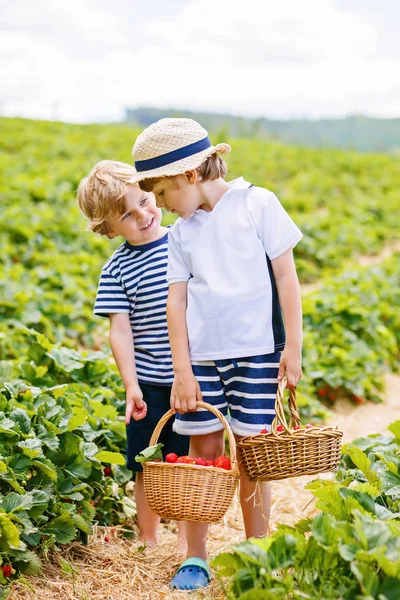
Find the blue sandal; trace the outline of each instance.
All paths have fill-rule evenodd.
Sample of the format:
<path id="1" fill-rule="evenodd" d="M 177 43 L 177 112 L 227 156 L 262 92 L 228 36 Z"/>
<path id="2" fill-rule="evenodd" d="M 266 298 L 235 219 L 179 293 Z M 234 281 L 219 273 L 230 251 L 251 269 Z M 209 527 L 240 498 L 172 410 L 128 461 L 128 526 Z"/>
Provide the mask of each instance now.
<path id="1" fill-rule="evenodd" d="M 187 590 L 193 590 L 206 587 L 211 580 L 211 572 L 206 562 L 200 558 L 192 557 L 184 561 L 173 578 L 170 585 L 170 589 Z"/>

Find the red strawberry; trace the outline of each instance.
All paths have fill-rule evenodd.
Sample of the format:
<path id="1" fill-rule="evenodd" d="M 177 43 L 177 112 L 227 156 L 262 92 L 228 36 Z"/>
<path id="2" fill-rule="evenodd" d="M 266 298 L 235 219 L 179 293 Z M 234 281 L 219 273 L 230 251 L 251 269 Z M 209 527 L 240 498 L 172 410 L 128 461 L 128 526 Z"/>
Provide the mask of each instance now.
<path id="1" fill-rule="evenodd" d="M 200 458 L 195 458 L 195 464 L 201 466 L 208 466 L 206 459 L 199 457 Z"/>
<path id="2" fill-rule="evenodd" d="M 279 424 L 281 425 L 278 425 L 277 430 L 277 432 L 281 432 L 285 431 L 283 425 Z"/>
<path id="3" fill-rule="evenodd" d="M 183 464 L 195 464 L 195 459 L 187 455 L 186 456 L 178 457 L 176 463 Z"/>
<path id="4" fill-rule="evenodd" d="M 112 474 L 112 472 L 111 468 L 107 466 L 106 468 L 105 466 L 103 473 L 104 471 L 104 476 L 106 477 L 110 477 Z"/>
<path id="5" fill-rule="evenodd" d="M 299 425 L 295 427 L 294 430 L 298 430 L 302 429 L 302 426 Z"/>
<path id="6" fill-rule="evenodd" d="M 165 460 L 167 463 L 173 463 L 177 462 L 178 456 L 176 453 L 168 453 L 170 454 L 166 455 Z"/>
<path id="7" fill-rule="evenodd" d="M 206 459 L 206 461 L 207 465 L 205 466 L 214 466 L 214 462 L 212 460 L 208 459 Z"/>
<path id="8" fill-rule="evenodd" d="M 268 430 L 265 428 L 261 430 L 260 433 L 260 434 L 264 434 L 268 433 Z"/>
<path id="9" fill-rule="evenodd" d="M 317 391 L 318 395 L 321 397 L 322 397 L 326 396 L 329 392 L 330 388 L 329 386 L 325 386 Z"/>
<path id="10" fill-rule="evenodd" d="M 106 535 L 104 537 L 104 542 L 106 542 L 106 543 L 110 542 L 110 538 Z"/>
<path id="11" fill-rule="evenodd" d="M 82 514 L 83 512 L 82 508 L 79 508 L 78 511 L 79 514 Z"/>
<path id="12" fill-rule="evenodd" d="M 230 459 L 224 456 L 219 456 L 214 462 L 214 466 L 220 468 L 228 470 L 232 469 L 231 468 L 231 464 Z"/>
<path id="13" fill-rule="evenodd" d="M 353 397 L 354 401 L 358 404 L 364 404 L 365 400 L 365 398 L 355 395 Z"/>
<path id="14" fill-rule="evenodd" d="M 4 576 L 7 578 L 12 574 L 12 565 L 10 564 L 6 565 L 1 566 L 2 571 Z"/>
<path id="15" fill-rule="evenodd" d="M 314 425 L 308 423 L 307 425 L 306 423 L 306 429 L 309 429 L 314 427 Z"/>
<path id="16" fill-rule="evenodd" d="M 89 502 L 93 507 L 95 504 L 96 503 L 92 500 L 90 500 Z"/>

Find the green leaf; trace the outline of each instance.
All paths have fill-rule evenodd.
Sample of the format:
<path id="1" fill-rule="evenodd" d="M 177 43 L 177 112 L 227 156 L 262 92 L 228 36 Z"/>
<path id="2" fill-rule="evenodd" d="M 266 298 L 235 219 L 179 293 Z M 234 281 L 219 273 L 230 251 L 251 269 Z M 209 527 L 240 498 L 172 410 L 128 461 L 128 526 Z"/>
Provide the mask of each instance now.
<path id="1" fill-rule="evenodd" d="M 335 546 L 337 541 L 339 537 L 339 531 L 336 526 L 336 522 L 330 515 L 322 514 L 318 514 L 314 519 L 312 527 L 312 535 L 323 545 L 328 548 L 331 546 Z"/>
<path id="2" fill-rule="evenodd" d="M 13 375 L 13 364 L 11 361 L 1 360 L 0 363 L 0 383 L 6 382 L 11 380 Z"/>
<path id="3" fill-rule="evenodd" d="M 354 544 L 350 543 L 348 544 L 343 544 L 339 545 L 338 550 L 341 557 L 345 560 L 349 562 L 353 560 L 356 556 L 357 552 L 360 548 L 361 547 Z"/>
<path id="4" fill-rule="evenodd" d="M 353 446 L 348 448 L 348 453 L 352 461 L 356 466 L 365 476 L 369 483 L 374 484 L 379 484 L 380 482 L 379 478 L 377 474 L 372 468 L 371 462 L 364 452 L 358 448 Z"/>
<path id="5" fill-rule="evenodd" d="M 143 463 L 148 461 L 159 460 L 163 460 L 163 457 L 161 449 L 163 446 L 162 442 L 155 445 L 150 446 L 139 453 L 135 458 L 135 462 Z"/>
<path id="6" fill-rule="evenodd" d="M 99 451 L 95 456 L 96 459 L 103 463 L 118 465 L 124 466 L 126 461 L 123 455 L 119 453 L 115 452 L 103 451 Z M 162 453 L 161 456 L 162 459 Z"/>
<path id="7" fill-rule="evenodd" d="M 49 503 L 52 497 L 52 492 L 48 492 L 42 489 L 42 490 L 37 489 L 33 489 L 30 493 L 33 503 L 32 507 L 29 511 L 29 513 L 32 518 L 36 518 L 43 514 L 44 511 L 49 507 Z"/>
<path id="8" fill-rule="evenodd" d="M 74 515 L 73 516 L 73 520 L 76 527 L 88 535 L 91 533 L 92 529 L 90 524 L 86 522 L 86 521 L 80 514 L 76 514 Z"/>
<path id="9" fill-rule="evenodd" d="M 23 551 L 13 552 L 14 560 L 13 558 L 13 563 L 16 569 L 21 572 L 28 576 L 36 575 L 40 573 L 42 566 L 40 559 L 34 552 L 27 550 Z"/>
<path id="10" fill-rule="evenodd" d="M 59 368 L 68 373 L 73 372 L 71 371 L 82 369 L 84 366 L 81 355 L 77 352 L 64 347 L 59 348 L 54 348 L 49 352 L 45 353 L 51 358 L 52 358 Z"/>
<path id="11" fill-rule="evenodd" d="M 10 418 L 11 418 L 20 425 L 20 429 L 23 433 L 28 434 L 30 430 L 30 419 L 27 412 L 20 408 L 14 408 L 10 414 Z"/>
<path id="12" fill-rule="evenodd" d="M 36 468 L 40 470 L 48 477 L 53 481 L 56 482 L 58 477 L 55 465 L 49 460 L 45 458 L 41 458 L 33 460 L 33 464 Z"/>
<path id="13" fill-rule="evenodd" d="M 92 469 L 92 463 L 79 455 L 72 458 L 74 459 L 66 464 L 65 468 L 65 472 L 75 478 L 80 479 L 87 479 L 91 475 Z"/>
<path id="14" fill-rule="evenodd" d="M 243 562 L 241 558 L 235 553 L 229 553 L 225 552 L 220 554 L 212 559 L 210 564 L 217 569 L 218 573 L 221 577 L 231 577 L 235 575 L 239 569 L 239 568 L 243 566 Z"/>
<path id="15" fill-rule="evenodd" d="M 42 445 L 39 439 L 35 438 L 30 438 L 26 440 L 18 443 L 17 445 L 22 451 L 26 456 L 32 459 L 38 456 L 42 456 Z"/>
<path id="16" fill-rule="evenodd" d="M 54 519 L 48 524 L 43 527 L 43 533 L 48 535 L 53 534 L 55 537 L 57 543 L 62 544 L 67 544 L 73 541 L 77 534 L 77 530 L 73 519 L 69 513 L 65 511 L 58 517 Z"/>
<path id="17" fill-rule="evenodd" d="M 68 431 L 72 431 L 79 427 L 85 423 L 88 417 L 87 412 L 82 409 L 78 407 L 73 407 L 72 410 L 73 411 L 73 415 L 68 422 Z"/>
<path id="18" fill-rule="evenodd" d="M 33 499 L 31 494 L 27 493 L 23 495 L 18 494 L 14 492 L 9 492 L 3 500 L 2 505 L 3 509 L 8 513 L 13 512 L 19 510 L 29 510 L 33 505 Z"/>
<path id="19" fill-rule="evenodd" d="M 363 594 L 370 596 L 370 597 L 375 598 L 376 592 L 378 588 L 379 582 L 379 578 L 377 574 L 373 571 L 369 565 L 358 563 L 353 562 L 350 566 L 351 570 L 356 577 L 360 585 Z"/>
<path id="20" fill-rule="evenodd" d="M 137 510 L 136 503 L 133 499 L 128 497 L 129 496 L 124 496 L 122 500 L 122 505 L 124 513 L 128 519 L 133 519 L 135 518 L 137 514 Z"/>
<path id="21" fill-rule="evenodd" d="M 18 548 L 20 542 L 19 533 L 17 528 L 8 517 L 4 512 L 0 512 L 0 551 L 7 552 L 14 548 Z"/>
<path id="22" fill-rule="evenodd" d="M 388 426 L 388 429 L 393 433 L 396 438 L 400 440 L 400 420 L 397 420 Z"/>

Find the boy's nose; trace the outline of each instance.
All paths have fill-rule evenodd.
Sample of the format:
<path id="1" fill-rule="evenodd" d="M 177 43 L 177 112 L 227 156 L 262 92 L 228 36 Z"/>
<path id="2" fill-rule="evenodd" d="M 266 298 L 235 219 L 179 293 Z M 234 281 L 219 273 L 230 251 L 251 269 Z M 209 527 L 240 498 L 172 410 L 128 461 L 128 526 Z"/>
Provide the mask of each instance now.
<path id="1" fill-rule="evenodd" d="M 136 220 L 139 221 L 143 220 L 145 218 L 147 213 L 146 210 L 139 208 L 135 211 Z"/>

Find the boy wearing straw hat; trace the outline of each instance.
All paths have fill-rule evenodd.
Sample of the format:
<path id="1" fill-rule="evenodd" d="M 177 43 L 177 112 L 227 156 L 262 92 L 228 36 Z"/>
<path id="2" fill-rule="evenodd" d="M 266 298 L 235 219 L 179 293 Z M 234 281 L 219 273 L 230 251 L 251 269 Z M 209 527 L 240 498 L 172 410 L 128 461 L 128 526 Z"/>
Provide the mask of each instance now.
<path id="1" fill-rule="evenodd" d="M 192 119 L 161 119 L 144 130 L 133 146 L 133 156 L 137 173 L 130 182 L 139 182 L 142 189 L 154 192 L 158 206 L 180 215 L 170 233 L 168 273 L 169 291 L 167 304 L 168 326 L 175 375 L 170 404 L 176 412 L 175 431 L 191 436 L 189 455 L 213 459 L 223 452 L 223 434 L 221 422 L 210 411 L 196 410 L 196 402 L 202 398 L 216 407 L 226 416 L 229 408 L 231 427 L 237 438 L 258 433 L 265 428 L 269 430 L 275 414 L 274 406 L 278 383 L 286 373 L 289 386 L 296 386 L 301 376 L 302 316 L 299 284 L 295 268 L 292 249 L 303 236 L 272 192 L 255 186 L 240 178 L 229 183 L 225 181 L 226 165 L 219 155 L 231 152 L 227 144 L 212 145 L 205 129 Z M 194 589 L 207 586 L 210 579 L 206 548 L 207 523 L 187 523 L 188 555 L 170 584 L 173 589 Z M 240 498 L 247 538 L 267 535 L 270 509 L 270 486 L 265 482 L 260 485 L 260 503 L 246 502 L 255 492 L 256 486 L 241 471 Z"/>
<path id="2" fill-rule="evenodd" d="M 121 235 L 125 240 L 115 251 L 102 270 L 94 310 L 95 315 L 110 318 L 110 343 L 126 392 L 127 468 L 135 472 L 135 492 L 140 539 L 153 547 L 157 542 L 157 531 L 160 519 L 149 507 L 144 491 L 142 465 L 134 460 L 136 455 L 148 446 L 152 432 L 159 420 L 170 408 L 170 398 L 173 373 L 166 319 L 168 240 L 170 229 L 161 226 L 161 210 L 157 208 L 153 194 L 144 192 L 136 185 L 128 182 L 136 172 L 131 165 L 103 159 L 81 182 L 78 189 L 77 200 L 82 211 L 89 220 L 89 228 L 96 233 L 112 238 Z M 188 455 L 189 437 L 174 432 L 170 421 L 162 432 L 163 453 L 175 452 L 180 455 Z M 177 549 L 186 551 L 185 526 L 180 522 Z"/>

